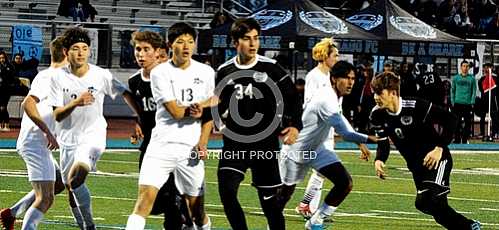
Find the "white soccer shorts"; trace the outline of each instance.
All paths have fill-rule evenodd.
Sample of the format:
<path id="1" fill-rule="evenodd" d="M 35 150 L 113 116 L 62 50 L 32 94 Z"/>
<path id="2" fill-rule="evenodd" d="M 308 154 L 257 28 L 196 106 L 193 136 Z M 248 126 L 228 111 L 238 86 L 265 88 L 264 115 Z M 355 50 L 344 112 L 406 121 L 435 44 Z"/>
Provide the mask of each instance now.
<path id="1" fill-rule="evenodd" d="M 314 157 L 302 163 L 297 162 L 288 157 L 285 153 L 280 161 L 280 169 L 281 179 L 284 184 L 289 185 L 295 185 L 303 181 L 308 172 L 309 168 L 311 167 L 318 171 L 324 167 L 341 161 L 333 150 L 322 145 L 315 151 Z"/>
<path id="2" fill-rule="evenodd" d="M 64 184 L 68 184 L 69 173 L 73 164 L 77 162 L 85 164 L 90 170 L 92 172 L 96 171 L 96 165 L 98 160 L 101 156 L 105 149 L 105 146 L 93 146 L 89 144 L 81 144 L 74 146 L 66 146 L 60 145 L 60 163 L 62 180 Z"/>
<path id="3" fill-rule="evenodd" d="M 43 181 L 55 181 L 55 172 L 58 167 L 57 163 L 54 159 L 51 151 L 46 148 L 39 148 L 37 149 L 22 149 L 18 150 L 21 157 L 22 157 L 26 164 L 28 174 L 28 178 L 30 182 Z"/>
<path id="4" fill-rule="evenodd" d="M 180 193 L 195 197 L 204 195 L 204 181 L 205 173 L 203 160 L 196 159 L 196 154 L 193 154 L 193 147 L 188 145 L 164 142 L 151 142 L 148 147 L 145 154 L 142 165 L 139 178 L 139 185 L 149 185 L 160 189 L 168 179 L 170 173 L 173 172 L 176 186 Z"/>

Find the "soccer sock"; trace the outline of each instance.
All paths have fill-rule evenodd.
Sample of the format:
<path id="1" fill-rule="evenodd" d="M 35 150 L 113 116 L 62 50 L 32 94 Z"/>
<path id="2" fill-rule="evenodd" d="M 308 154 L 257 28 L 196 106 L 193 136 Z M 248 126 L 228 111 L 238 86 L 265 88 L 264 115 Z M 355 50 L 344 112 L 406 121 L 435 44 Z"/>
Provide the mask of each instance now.
<path id="1" fill-rule="evenodd" d="M 23 221 L 22 230 L 36 230 L 37 228 L 38 223 L 42 220 L 44 215 L 41 211 L 36 208 L 32 207 L 30 207 L 27 211 L 24 217 Z"/>
<path id="2" fill-rule="evenodd" d="M 18 217 L 28 209 L 34 201 L 35 199 L 35 194 L 34 190 L 32 190 L 22 198 L 15 204 L 10 208 L 12 213 L 15 217 Z"/>
<path id="3" fill-rule="evenodd" d="M 208 218 L 208 222 L 202 226 L 197 226 L 197 228 L 195 229 L 202 230 L 207 230 L 211 229 L 211 221 L 209 217 Z"/>
<path id="4" fill-rule="evenodd" d="M 88 189 L 85 184 L 82 184 L 82 185 L 72 190 L 73 194 L 74 194 L 75 200 L 83 218 L 84 223 L 86 229 L 91 229 L 95 228 L 95 225 L 93 221 L 92 213 L 91 200 L 90 193 Z"/>
<path id="5" fill-rule="evenodd" d="M 135 214 L 133 214 L 129 216 L 125 230 L 143 230 L 145 226 L 146 220 L 142 216 Z"/>
<path id="6" fill-rule="evenodd" d="M 79 227 L 80 229 L 84 229 L 83 217 L 81 213 L 79 208 L 77 207 L 71 207 L 71 211 L 73 215 L 75 221 Z"/>
<path id="7" fill-rule="evenodd" d="M 322 224 L 324 220 L 325 219 L 329 217 L 334 213 L 337 208 L 338 207 L 331 206 L 324 203 L 314 214 L 310 220 L 312 224 Z"/>
<path id="8" fill-rule="evenodd" d="M 320 202 L 321 190 L 324 182 L 324 178 L 321 176 L 315 171 L 312 172 L 314 172 L 311 176 L 308 182 L 307 187 L 305 191 L 303 199 L 301 202 L 305 204 L 310 204 L 312 200 L 319 199 Z M 315 208 L 316 210 L 318 206 L 318 203 Z"/>

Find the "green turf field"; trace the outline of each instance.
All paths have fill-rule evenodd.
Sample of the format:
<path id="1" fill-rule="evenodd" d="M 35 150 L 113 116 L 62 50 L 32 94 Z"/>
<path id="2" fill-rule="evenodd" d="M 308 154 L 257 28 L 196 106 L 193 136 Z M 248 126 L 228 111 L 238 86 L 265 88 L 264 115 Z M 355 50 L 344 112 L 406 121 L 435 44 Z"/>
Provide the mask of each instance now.
<path id="1" fill-rule="evenodd" d="M 405 161 L 397 154 L 393 154 L 387 163 L 389 178 L 383 181 L 374 177 L 372 162 L 364 162 L 357 159 L 357 154 L 347 153 L 339 153 L 341 158 L 354 178 L 354 189 L 334 215 L 334 226 L 327 229 L 396 229 L 441 229 L 432 218 L 417 211 L 414 206 L 415 189 L 410 175 L 405 167 Z M 454 154 L 454 169 L 451 179 L 452 192 L 449 196 L 451 206 L 467 216 L 481 221 L 484 229 L 499 229 L 499 153 L 473 153 L 469 154 Z M 98 173 L 89 176 L 87 183 L 91 191 L 95 221 L 99 229 L 118 229 L 123 228 L 134 205 L 137 191 L 138 162 L 138 151 L 106 152 L 98 163 Z M 31 189 L 27 180 L 24 162 L 15 152 L 0 152 L 0 207 L 10 206 Z M 218 195 L 216 173 L 217 160 L 209 160 L 206 164 L 206 180 L 207 184 L 206 209 L 211 218 L 213 229 L 229 229 Z M 252 174 L 248 173 L 246 179 L 240 188 L 239 197 L 246 213 L 247 221 L 251 229 L 266 229 L 265 219 L 261 212 L 255 190 L 250 184 Z M 46 216 L 44 222 L 39 225 L 39 229 L 74 229 L 65 194 L 60 194 Z M 300 184 L 292 199 L 285 210 L 287 229 L 304 229 L 304 220 L 294 212 L 294 208 L 301 198 L 305 184 Z M 151 216 L 147 221 L 147 229 L 161 229 L 162 217 Z M 325 187 L 328 191 L 331 186 L 329 182 Z M 22 223 L 18 222 L 16 228 L 20 228 Z"/>

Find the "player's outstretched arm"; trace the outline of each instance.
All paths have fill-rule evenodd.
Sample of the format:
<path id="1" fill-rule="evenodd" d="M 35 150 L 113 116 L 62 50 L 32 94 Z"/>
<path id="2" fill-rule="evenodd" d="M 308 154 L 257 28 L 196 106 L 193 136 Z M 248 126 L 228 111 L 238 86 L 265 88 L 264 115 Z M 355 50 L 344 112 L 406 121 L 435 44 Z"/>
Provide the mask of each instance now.
<path id="1" fill-rule="evenodd" d="M 356 132 L 351 126 L 347 120 L 342 114 L 338 113 L 335 113 L 330 116 L 329 115 L 328 121 L 331 126 L 334 127 L 336 132 L 342 136 L 345 140 L 353 142 L 358 143 L 377 142 L 377 138 L 374 136 L 368 136 L 368 135 Z"/>
<path id="2" fill-rule="evenodd" d="M 51 150 L 53 150 L 59 148 L 57 141 L 53 134 L 50 131 L 46 124 L 41 117 L 36 106 L 36 104 L 40 101 L 37 97 L 32 95 L 28 95 L 24 100 L 21 105 L 26 114 L 45 134 L 48 141 L 48 145 L 47 147 Z"/>
<path id="3" fill-rule="evenodd" d="M 71 101 L 67 104 L 62 107 L 56 107 L 53 113 L 54 113 L 55 120 L 59 122 L 61 121 L 70 115 L 75 108 L 79 106 L 84 106 L 92 104 L 95 100 L 95 99 L 91 93 L 87 91 L 86 91 L 79 95 L 76 99 L 75 99 Z"/>

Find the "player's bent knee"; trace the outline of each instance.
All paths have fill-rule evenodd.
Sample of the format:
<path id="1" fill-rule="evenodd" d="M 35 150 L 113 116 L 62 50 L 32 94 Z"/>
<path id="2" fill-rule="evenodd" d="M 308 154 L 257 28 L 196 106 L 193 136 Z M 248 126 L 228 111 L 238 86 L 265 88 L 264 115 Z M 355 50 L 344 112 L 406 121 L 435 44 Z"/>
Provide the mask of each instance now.
<path id="1" fill-rule="evenodd" d="M 426 214 L 432 215 L 434 211 L 435 205 L 432 199 L 430 192 L 425 192 L 421 194 L 418 194 L 416 197 L 415 203 L 415 207 L 420 211 Z"/>

